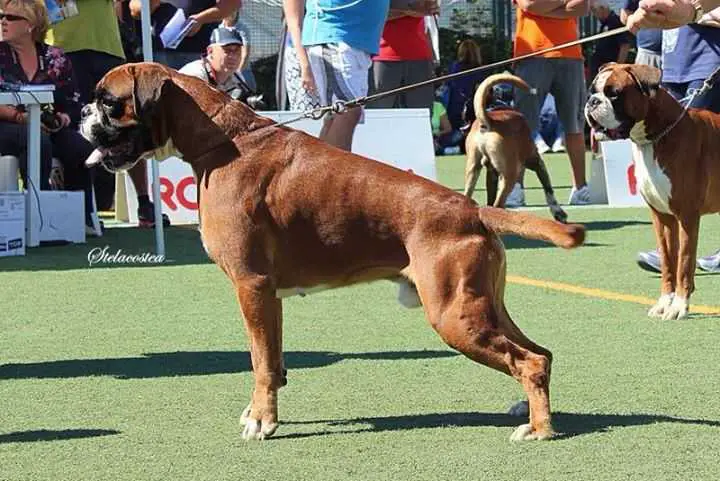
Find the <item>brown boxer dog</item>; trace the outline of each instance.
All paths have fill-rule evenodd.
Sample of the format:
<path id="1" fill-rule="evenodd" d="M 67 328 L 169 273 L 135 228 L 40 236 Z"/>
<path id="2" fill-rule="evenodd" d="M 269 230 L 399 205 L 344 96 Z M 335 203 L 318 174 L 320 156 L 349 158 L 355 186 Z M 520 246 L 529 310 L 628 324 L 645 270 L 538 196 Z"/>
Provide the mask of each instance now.
<path id="1" fill-rule="evenodd" d="M 638 189 L 650 208 L 662 263 L 661 297 L 649 311 L 649 316 L 666 319 L 681 319 L 688 315 L 690 294 L 695 290 L 694 277 L 700 217 L 705 214 L 720 212 L 720 116 L 709 111 L 691 108 L 687 110 L 660 86 L 661 72 L 658 68 L 640 65 L 610 64 L 602 67 L 592 84 L 592 94 L 586 103 L 585 115 L 589 124 L 601 139 L 631 138 Z"/>
<path id="2" fill-rule="evenodd" d="M 497 233 L 509 233 L 548 241 L 565 248 L 576 247 L 584 241 L 584 228 L 490 207 L 482 208 L 462 195 L 417 175 L 333 147 L 308 134 L 275 124 L 196 78 L 185 76 L 157 64 L 125 64 L 109 72 L 97 85 L 95 102 L 84 108 L 82 134 L 99 148 L 104 165 L 111 170 L 126 169 L 156 149 L 172 145 L 193 168 L 198 184 L 201 237 L 209 256 L 224 271 L 234 285 L 247 330 L 255 384 L 250 404 L 243 414 L 245 439 L 265 439 L 278 428 L 278 390 L 284 383 L 281 297 L 322 287 L 334 288 L 381 279 L 401 280 L 415 286 L 429 322 L 447 344 L 473 360 L 512 376 L 523 385 L 529 401 L 529 423 L 519 427 L 512 435 L 513 440 L 545 439 L 552 435 L 549 393 L 551 353 L 528 339 L 513 322 L 504 306 L 505 254 Z"/>
<path id="3" fill-rule="evenodd" d="M 504 207 L 507 198 L 525 167 L 535 172 L 543 188 L 548 206 L 554 218 L 561 222 L 566 222 L 568 216 L 556 200 L 548 171 L 533 141 L 528 123 L 520 112 L 507 106 L 487 111 L 493 86 L 502 83 L 508 83 L 529 92 L 530 86 L 517 76 L 507 73 L 501 73 L 490 76 L 481 82 L 474 94 L 473 105 L 476 117 L 466 138 L 465 195 L 471 198 L 483 165 L 487 168 L 486 181 L 487 203 L 496 207 Z"/>

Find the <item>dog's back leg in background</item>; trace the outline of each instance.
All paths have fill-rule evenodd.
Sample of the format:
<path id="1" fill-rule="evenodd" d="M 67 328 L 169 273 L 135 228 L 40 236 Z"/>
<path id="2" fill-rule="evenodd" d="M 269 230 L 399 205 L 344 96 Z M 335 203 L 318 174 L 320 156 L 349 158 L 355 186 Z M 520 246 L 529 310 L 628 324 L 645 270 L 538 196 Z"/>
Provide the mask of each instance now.
<path id="1" fill-rule="evenodd" d="M 565 223 L 567 222 L 567 214 L 560 206 L 555 196 L 550 177 L 545 164 L 541 156 L 537 153 L 525 162 L 525 167 L 535 172 L 542 186 L 545 196 L 547 204 L 553 216 L 557 221 Z"/>
<path id="2" fill-rule="evenodd" d="M 483 165 L 487 163 L 483 161 L 483 154 L 473 145 L 467 142 L 466 146 L 467 150 L 467 154 L 465 170 L 465 184 L 464 195 L 467 197 L 472 198 L 473 193 Z"/>

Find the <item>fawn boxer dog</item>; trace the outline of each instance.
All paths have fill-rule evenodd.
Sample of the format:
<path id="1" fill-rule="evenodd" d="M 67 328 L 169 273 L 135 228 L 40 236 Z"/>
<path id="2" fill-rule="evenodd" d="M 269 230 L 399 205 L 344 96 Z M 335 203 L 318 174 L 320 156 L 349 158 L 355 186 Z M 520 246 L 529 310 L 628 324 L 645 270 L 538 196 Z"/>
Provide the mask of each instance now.
<path id="1" fill-rule="evenodd" d="M 399 280 L 415 287 L 429 322 L 447 344 L 471 359 L 514 377 L 524 387 L 529 403 L 529 423 L 516 428 L 511 437 L 515 440 L 545 439 L 552 435 L 549 393 L 551 353 L 528 339 L 509 317 L 504 304 L 505 252 L 497 233 L 511 233 L 571 248 L 583 243 L 585 228 L 494 208 L 482 208 L 459 193 L 411 173 L 333 147 L 305 133 L 278 125 L 197 79 L 180 74 L 156 63 L 125 64 L 108 72 L 96 87 L 96 100 L 83 110 L 82 134 L 101 151 L 103 164 L 110 170 L 126 169 L 163 146 L 175 148 L 194 169 L 198 185 L 201 238 L 210 258 L 225 272 L 235 287 L 249 339 L 254 381 L 251 402 L 243 414 L 245 440 L 265 439 L 278 428 L 278 391 L 285 381 L 282 344 L 282 296 L 321 287 L 334 288 L 381 279 Z"/>
<path id="2" fill-rule="evenodd" d="M 488 169 L 486 176 L 487 203 L 496 207 L 504 207 L 507 198 L 525 167 L 535 172 L 543 188 L 548 206 L 554 218 L 561 222 L 566 222 L 567 215 L 555 198 L 549 174 L 531 136 L 529 125 L 521 113 L 509 107 L 504 107 L 488 111 L 488 106 L 494 85 L 507 83 L 526 90 L 530 90 L 529 85 L 517 76 L 507 73 L 502 73 L 489 76 L 476 89 L 473 99 L 473 109 L 476 115 L 466 139 L 465 195 L 471 197 L 483 165 Z"/>
<path id="3" fill-rule="evenodd" d="M 601 139 L 631 138 L 638 188 L 650 208 L 662 264 L 661 283 L 661 295 L 656 303 L 649 311 L 649 316 L 666 319 L 679 319 L 688 316 L 690 294 L 694 291 L 694 276 L 700 219 L 703 214 L 720 212 L 720 116 L 709 111 L 691 108 L 687 110 L 660 86 L 661 70 L 650 66 L 618 64 L 604 65 L 593 81 L 591 88 L 592 94 L 586 103 L 585 115 L 589 124 Z"/>

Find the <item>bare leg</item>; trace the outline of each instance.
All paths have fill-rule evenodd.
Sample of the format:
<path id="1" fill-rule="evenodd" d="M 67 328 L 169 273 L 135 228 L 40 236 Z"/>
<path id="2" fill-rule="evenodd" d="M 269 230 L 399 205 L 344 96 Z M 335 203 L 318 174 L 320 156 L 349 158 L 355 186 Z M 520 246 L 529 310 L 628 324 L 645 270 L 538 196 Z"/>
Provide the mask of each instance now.
<path id="1" fill-rule="evenodd" d="M 362 112 L 361 109 L 351 109 L 341 114 L 335 115 L 329 124 L 326 132 L 321 132 L 322 136 L 320 138 L 331 144 L 347 151 L 351 151 L 354 131 L 359 121 Z"/>
<path id="2" fill-rule="evenodd" d="M 572 178 L 573 186 L 578 189 L 586 184 L 585 145 L 583 133 L 568 134 L 566 136 L 566 147 L 570 160 L 572 172 Z"/>
<path id="3" fill-rule="evenodd" d="M 128 174 L 133 184 L 136 191 L 137 196 L 145 195 L 149 195 L 147 175 L 147 167 L 145 159 L 138 161 L 132 168 L 128 170 Z"/>

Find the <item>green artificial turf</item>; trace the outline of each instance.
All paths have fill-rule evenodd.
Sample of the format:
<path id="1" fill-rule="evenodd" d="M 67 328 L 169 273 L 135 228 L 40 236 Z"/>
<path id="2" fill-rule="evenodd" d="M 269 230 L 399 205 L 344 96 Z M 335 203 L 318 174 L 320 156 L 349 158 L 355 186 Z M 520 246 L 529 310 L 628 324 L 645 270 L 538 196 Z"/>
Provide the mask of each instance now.
<path id="1" fill-rule="evenodd" d="M 206 259 L 196 230 L 176 226 L 165 231 L 169 262 L 163 265 L 87 267 L 88 250 L 107 245 L 134 254 L 153 250 L 153 231 L 112 227 L 103 238 L 90 240 L 87 245 L 30 249 L 26 257 L 0 260 L 0 481 L 289 480 L 591 480 L 717 480 L 720 445 L 720 376 L 716 368 L 720 353 L 720 316 L 694 314 L 683 322 L 647 319 L 644 305 L 510 283 L 505 297 L 509 312 L 530 338 L 554 351 L 551 392 L 555 428 L 562 436 L 549 442 L 510 444 L 509 435 L 522 420 L 504 414 L 523 394 L 515 380 L 470 361 L 446 347 L 428 325 L 421 310 L 406 310 L 397 303 L 395 285 L 381 282 L 285 300 L 284 340 L 289 383 L 280 393 L 280 427 L 274 438 L 262 443 L 242 442 L 239 416 L 249 399 L 252 380 L 243 325 L 231 286 L 219 269 Z M 634 254 L 655 245 L 647 209 L 568 208 L 570 219 L 588 226 L 587 245 L 572 252 L 512 237 L 505 238 L 509 274 L 645 297 L 658 295 L 659 277 L 636 268 Z M 719 275 L 698 274 L 692 303 L 720 307 Z M 437 160 L 439 181 L 456 190 L 462 187 L 463 158 L 443 156 Z M 546 158 L 561 202 L 567 201 L 569 168 L 566 156 L 551 155 Z M 720 248 L 720 217 L 705 217 L 700 240 L 701 254 Z M 528 205 L 542 206 L 542 194 L 531 172 L 527 175 Z"/>

